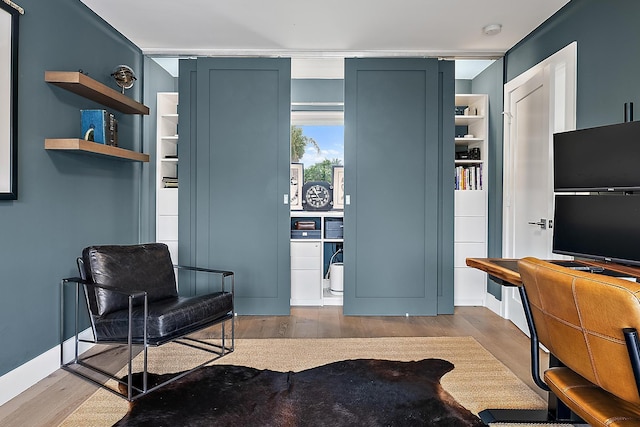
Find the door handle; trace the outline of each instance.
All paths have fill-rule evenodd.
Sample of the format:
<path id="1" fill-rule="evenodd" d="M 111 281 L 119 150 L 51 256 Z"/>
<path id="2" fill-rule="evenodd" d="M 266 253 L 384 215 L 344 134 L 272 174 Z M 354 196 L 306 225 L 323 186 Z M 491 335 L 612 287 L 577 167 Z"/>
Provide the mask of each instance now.
<path id="1" fill-rule="evenodd" d="M 541 226 L 539 227 L 543 230 L 547 228 L 547 221 L 546 219 L 542 219 L 538 222 L 527 222 L 529 223 L 527 224 Z"/>

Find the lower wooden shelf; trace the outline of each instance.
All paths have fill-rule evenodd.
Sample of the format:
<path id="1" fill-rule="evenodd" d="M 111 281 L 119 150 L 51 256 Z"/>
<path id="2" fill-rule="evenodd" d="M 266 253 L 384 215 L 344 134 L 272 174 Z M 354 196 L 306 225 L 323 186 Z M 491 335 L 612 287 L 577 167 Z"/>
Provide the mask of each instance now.
<path id="1" fill-rule="evenodd" d="M 50 150 L 58 150 L 105 156 L 128 161 L 149 162 L 149 155 L 144 153 L 135 152 L 130 150 L 98 143 L 81 139 L 71 139 L 45 139 L 45 149 Z"/>

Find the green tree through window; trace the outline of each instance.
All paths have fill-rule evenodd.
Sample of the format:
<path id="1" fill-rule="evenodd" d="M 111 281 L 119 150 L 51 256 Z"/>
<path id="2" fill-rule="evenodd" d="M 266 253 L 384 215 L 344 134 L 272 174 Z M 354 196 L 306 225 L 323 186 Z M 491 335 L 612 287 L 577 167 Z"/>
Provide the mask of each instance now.
<path id="1" fill-rule="evenodd" d="M 294 125 L 291 128 L 291 162 L 295 163 L 300 161 L 305 152 L 307 145 L 311 144 L 315 147 L 319 154 L 320 148 L 317 143 L 314 139 L 304 135 L 302 128 Z"/>
<path id="2" fill-rule="evenodd" d="M 329 160 L 328 158 L 323 161 L 315 164 L 309 167 L 304 170 L 304 182 L 315 181 L 321 181 L 332 182 L 332 174 L 333 166 L 337 166 L 341 165 L 341 161 L 338 159 Z"/>

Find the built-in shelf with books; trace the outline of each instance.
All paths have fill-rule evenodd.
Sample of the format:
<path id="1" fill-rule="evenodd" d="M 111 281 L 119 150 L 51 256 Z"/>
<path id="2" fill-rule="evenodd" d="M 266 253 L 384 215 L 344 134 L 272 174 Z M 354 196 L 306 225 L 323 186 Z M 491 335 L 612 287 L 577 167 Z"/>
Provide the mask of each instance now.
<path id="1" fill-rule="evenodd" d="M 79 72 L 61 71 L 45 71 L 45 81 L 88 99 L 99 103 L 108 108 L 113 109 L 125 114 L 134 114 L 145 115 L 149 114 L 149 108 L 119 92 Z M 45 150 L 59 150 L 84 154 L 103 156 L 122 160 L 142 162 L 149 162 L 149 155 L 118 147 L 93 142 L 77 138 L 46 138 L 45 143 Z"/>
<path id="2" fill-rule="evenodd" d="M 157 126 L 156 135 L 157 141 L 156 150 L 156 240 L 167 244 L 174 264 L 178 264 L 178 148 L 179 144 L 178 125 L 178 92 L 158 92 L 157 97 Z"/>
<path id="3" fill-rule="evenodd" d="M 487 156 L 488 152 L 488 94 L 456 94 L 455 99 L 455 129 L 455 218 L 454 241 L 454 305 L 463 306 L 485 305 L 486 296 L 486 274 L 480 271 L 466 266 L 466 257 L 487 257 L 487 197 L 486 178 L 488 170 Z"/>

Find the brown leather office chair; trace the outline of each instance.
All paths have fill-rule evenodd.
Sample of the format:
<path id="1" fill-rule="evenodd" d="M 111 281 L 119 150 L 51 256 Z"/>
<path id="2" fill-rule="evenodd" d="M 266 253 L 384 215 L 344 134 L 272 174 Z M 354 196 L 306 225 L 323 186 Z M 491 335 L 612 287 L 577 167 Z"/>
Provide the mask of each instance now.
<path id="1" fill-rule="evenodd" d="M 535 333 L 540 341 L 564 366 L 548 368 L 544 373 L 544 380 L 554 394 L 575 413 L 591 425 L 613 427 L 640 426 L 640 345 L 637 332 L 640 327 L 640 283 L 603 275 L 576 271 L 533 258 L 526 258 L 519 261 L 518 266 L 524 288 L 525 302 L 531 311 Z"/>

